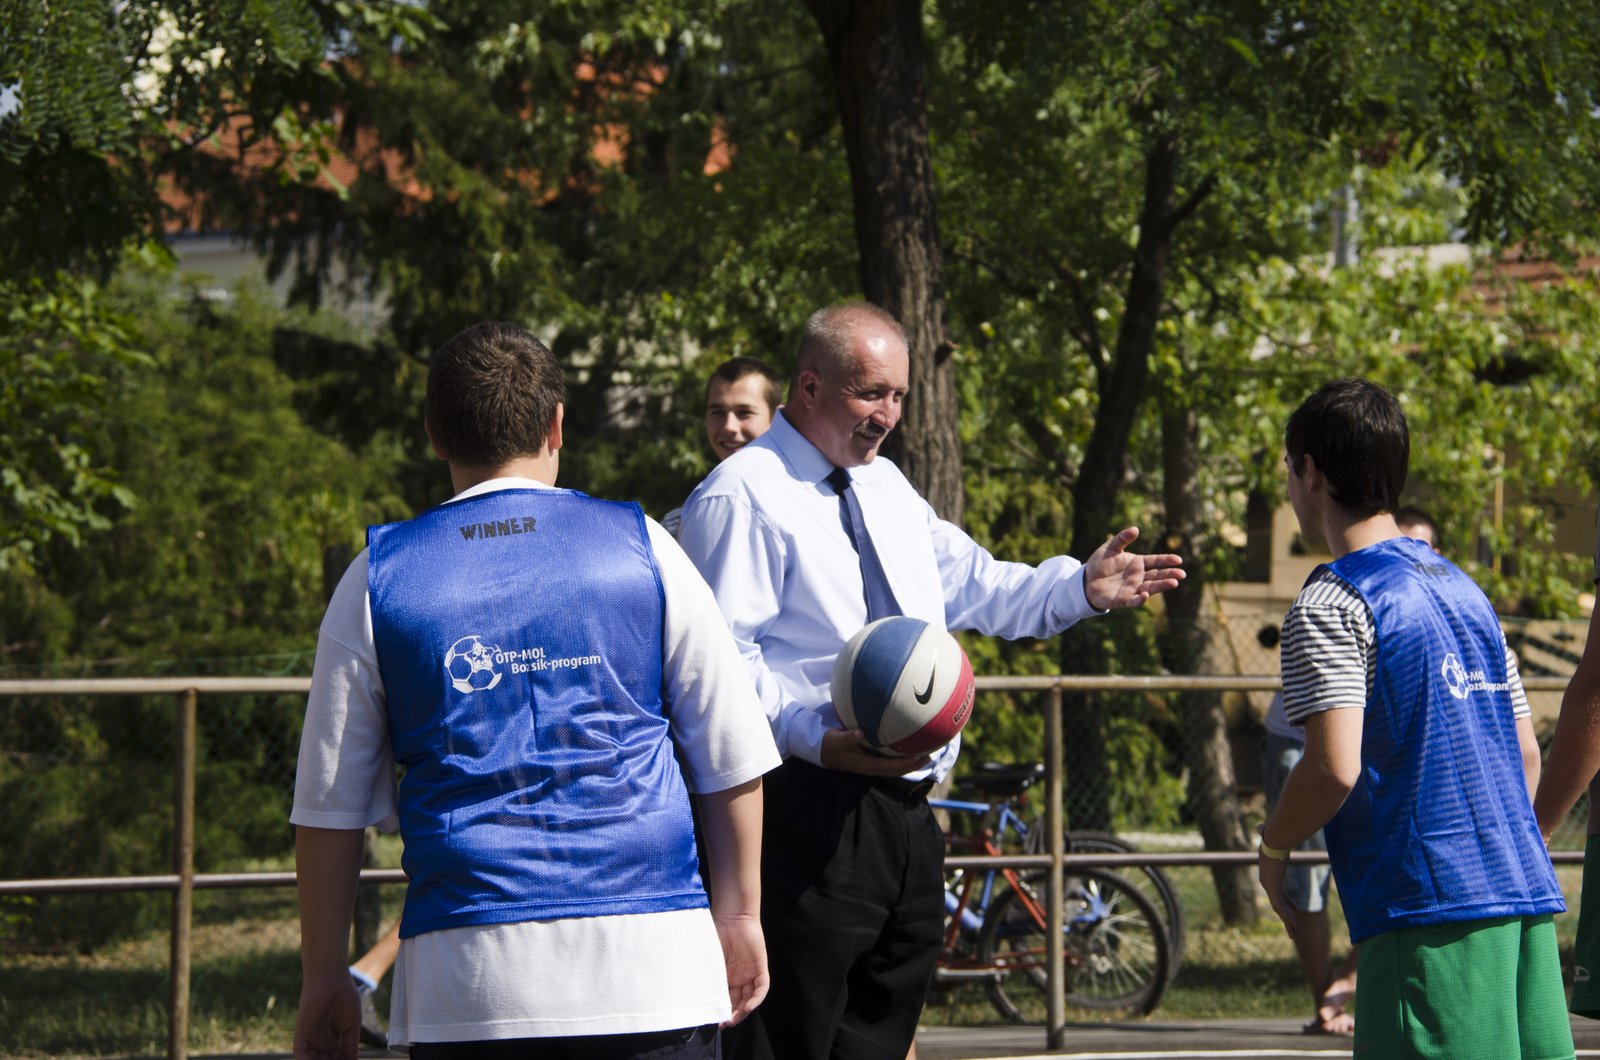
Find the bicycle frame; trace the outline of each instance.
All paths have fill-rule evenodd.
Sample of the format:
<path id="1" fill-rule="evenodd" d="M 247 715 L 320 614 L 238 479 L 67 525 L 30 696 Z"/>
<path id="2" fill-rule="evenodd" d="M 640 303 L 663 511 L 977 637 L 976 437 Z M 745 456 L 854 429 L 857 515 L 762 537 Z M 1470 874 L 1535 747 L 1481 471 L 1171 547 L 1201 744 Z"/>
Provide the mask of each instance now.
<path id="1" fill-rule="evenodd" d="M 947 928 L 939 963 L 942 970 L 976 972 L 995 974 L 1005 970 L 995 965 L 978 965 L 975 960 L 955 957 L 955 946 L 963 932 L 976 933 L 991 903 L 996 875 L 1001 875 L 1016 893 L 1023 906 L 1041 929 L 1046 929 L 1048 919 L 1045 910 L 1023 884 L 1014 869 L 990 869 L 982 875 L 983 885 L 976 911 L 971 906 L 972 893 L 979 879 L 976 875 L 964 874 L 959 897 L 945 889 L 946 911 L 953 914 Z M 1012 809 L 1010 800 L 998 804 L 999 815 L 994 829 L 986 828 L 970 836 L 947 835 L 947 842 L 992 856 L 1000 856 L 1003 852 L 995 841 L 1004 842 L 1007 831 L 1014 830 L 1022 842 L 1027 842 L 1028 830 L 1026 823 Z M 993 807 L 989 804 L 954 800 L 929 800 L 930 806 L 955 811 L 987 815 Z"/>

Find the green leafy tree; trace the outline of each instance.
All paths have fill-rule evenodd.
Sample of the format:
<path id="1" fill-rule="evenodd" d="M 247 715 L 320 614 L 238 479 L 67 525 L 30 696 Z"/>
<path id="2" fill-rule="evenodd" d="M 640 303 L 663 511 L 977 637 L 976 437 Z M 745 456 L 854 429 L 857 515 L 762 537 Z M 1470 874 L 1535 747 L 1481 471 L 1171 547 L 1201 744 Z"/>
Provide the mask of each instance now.
<path id="1" fill-rule="evenodd" d="M 85 4 L 5 0 L 0 6 L 0 81 L 5 99 L 0 111 L 0 371 L 0 569 L 15 565 L 46 539 L 79 542 L 86 531 L 105 530 L 109 514 L 133 500 L 89 440 L 101 425 L 106 373 L 136 367 L 141 359 L 121 323 L 105 311 L 92 281 L 104 282 L 132 248 L 150 256 L 169 219 L 162 188 L 216 194 L 229 172 L 216 161 L 225 154 L 264 156 L 280 184 L 316 179 L 325 171 L 324 125 L 301 126 L 297 102 L 319 78 L 327 31 L 306 0 L 190 0 L 162 3 Z"/>
<path id="2" fill-rule="evenodd" d="M 14 674 L 307 673 L 324 604 L 324 553 L 331 544 L 358 548 L 366 525 L 408 516 L 396 472 L 406 456 L 392 435 L 375 429 L 353 448 L 307 422 L 330 405 L 325 387 L 349 392 L 344 379 L 302 373 L 291 352 L 311 342 L 352 345 L 349 326 L 327 314 L 286 313 L 246 288 L 225 303 L 171 297 L 169 275 L 124 279 L 102 294 L 130 342 L 154 351 L 153 362 L 108 381 L 90 445 L 121 471 L 118 484 L 139 496 L 139 505 L 105 515 L 111 525 L 74 545 L 59 535 L 37 544 L 27 565 L 0 572 L 0 665 Z M 12 699 L 0 703 L 0 798 L 19 822 L 6 833 L 7 877 L 106 875 L 162 871 L 170 851 L 171 705 L 166 699 Z M 201 703 L 196 863 L 212 868 L 286 854 L 292 839 L 287 817 L 304 698 L 222 697 Z M 27 911 L 30 923 L 15 930 L 34 944 L 89 947 L 148 926 L 155 907 L 134 895 L 83 906 L 56 903 Z M 362 424 L 341 421 L 353 441 Z"/>
<path id="3" fill-rule="evenodd" d="M 111 525 L 105 510 L 132 507 L 132 496 L 94 446 L 90 431 L 105 407 L 107 382 L 149 362 L 94 283 L 59 275 L 48 282 L 39 278 L 17 284 L 0 284 L 0 572 L 26 567 L 35 549 L 56 538 L 78 545 L 85 531 L 104 530 Z"/>

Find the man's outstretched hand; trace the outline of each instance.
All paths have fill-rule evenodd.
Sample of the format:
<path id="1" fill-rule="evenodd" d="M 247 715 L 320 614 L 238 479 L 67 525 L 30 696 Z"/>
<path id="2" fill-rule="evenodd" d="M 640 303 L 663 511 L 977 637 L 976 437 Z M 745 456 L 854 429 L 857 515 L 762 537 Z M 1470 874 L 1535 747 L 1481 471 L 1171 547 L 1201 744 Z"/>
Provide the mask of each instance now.
<path id="1" fill-rule="evenodd" d="M 1175 589 L 1185 576 L 1180 555 L 1141 555 L 1125 551 L 1140 536 L 1137 527 L 1129 527 L 1110 539 L 1092 554 L 1084 568 L 1084 588 L 1089 605 L 1097 610 L 1137 607 L 1153 594 Z"/>

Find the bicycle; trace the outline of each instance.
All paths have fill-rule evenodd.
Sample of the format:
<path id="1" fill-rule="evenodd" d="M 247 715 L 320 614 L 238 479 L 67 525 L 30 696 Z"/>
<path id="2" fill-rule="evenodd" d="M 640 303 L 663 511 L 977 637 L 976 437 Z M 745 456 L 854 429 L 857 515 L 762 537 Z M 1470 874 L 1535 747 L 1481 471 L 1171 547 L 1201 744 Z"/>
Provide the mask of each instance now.
<path id="1" fill-rule="evenodd" d="M 949 921 L 934 980 L 939 985 L 981 980 L 998 1012 L 1013 1022 L 1032 1022 L 1041 1017 L 1046 987 L 1046 874 L 1002 869 L 977 872 L 956 870 L 948 874 L 945 898 Z M 1153 1011 L 1170 980 L 1170 941 L 1157 906 L 1126 878 L 1099 868 L 1068 872 L 1062 894 L 1067 1002 L 1083 1008 Z M 995 814 L 995 826 L 970 835 L 947 835 L 947 848 L 998 856 L 1012 833 L 1026 847 L 1031 828 L 1013 809 L 1011 799 L 1031 785 L 1043 769 L 1032 767 L 983 767 L 967 784 L 1008 798 L 996 805 L 955 800 L 929 800 L 933 806 L 965 813 Z M 996 876 L 1002 877 L 1009 887 L 996 894 Z M 1036 823 L 1031 833 L 1042 834 Z"/>
<path id="2" fill-rule="evenodd" d="M 1169 983 L 1175 979 L 1186 952 L 1187 930 L 1183 905 L 1168 874 L 1158 866 L 1148 864 L 1121 870 L 1160 911 L 1170 944 Z M 963 780 L 963 786 L 980 788 L 994 796 L 1017 797 L 1045 776 L 1043 763 L 1016 765 L 1001 763 L 979 763 L 971 776 Z M 1142 853 L 1141 848 L 1111 833 L 1069 830 L 1064 833 L 1066 854 L 1101 853 Z M 1041 818 L 1036 817 L 1019 831 L 1023 837 L 1022 852 L 1032 854 L 1048 853 L 1048 848 Z"/>

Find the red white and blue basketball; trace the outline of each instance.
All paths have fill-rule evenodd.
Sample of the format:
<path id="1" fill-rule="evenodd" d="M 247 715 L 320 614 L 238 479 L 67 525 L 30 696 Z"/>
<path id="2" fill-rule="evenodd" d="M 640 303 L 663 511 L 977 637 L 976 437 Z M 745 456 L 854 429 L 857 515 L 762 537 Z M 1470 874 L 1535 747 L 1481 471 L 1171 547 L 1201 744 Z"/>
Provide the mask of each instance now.
<path id="1" fill-rule="evenodd" d="M 868 625 L 849 640 L 834 662 L 831 685 L 834 710 L 845 729 L 862 729 L 870 748 L 890 756 L 920 755 L 939 749 L 953 740 L 971 717 L 975 688 L 970 662 L 954 636 L 919 619 L 901 616 L 881 619 Z"/>

